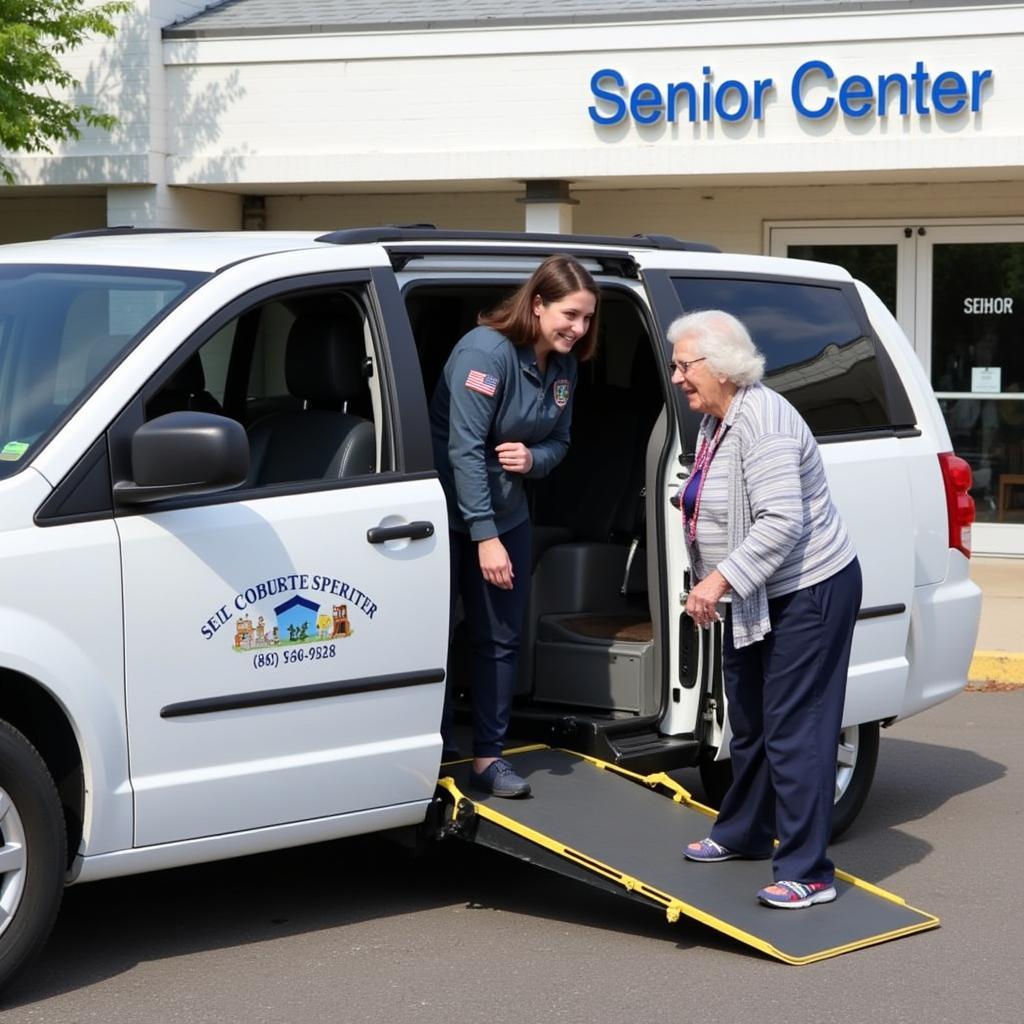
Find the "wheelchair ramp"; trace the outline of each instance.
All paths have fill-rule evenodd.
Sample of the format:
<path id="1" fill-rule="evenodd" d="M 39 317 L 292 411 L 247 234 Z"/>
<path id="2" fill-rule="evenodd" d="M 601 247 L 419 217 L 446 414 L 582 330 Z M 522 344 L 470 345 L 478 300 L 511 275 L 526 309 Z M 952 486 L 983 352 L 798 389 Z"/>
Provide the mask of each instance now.
<path id="1" fill-rule="evenodd" d="M 578 754 L 542 746 L 509 751 L 504 755 L 531 784 L 533 796 L 519 800 L 493 798 L 468 787 L 469 761 L 442 765 L 439 787 L 445 792 L 447 832 L 663 909 L 670 921 L 686 915 L 786 963 L 801 965 L 938 926 L 938 918 L 910 907 L 900 898 L 837 870 L 835 902 L 790 912 L 759 905 L 754 893 L 772 880 L 768 861 L 732 861 L 713 864 L 687 863 L 680 854 L 686 844 L 707 835 L 715 813 L 692 799 L 684 789 L 664 774 L 643 777 Z"/>

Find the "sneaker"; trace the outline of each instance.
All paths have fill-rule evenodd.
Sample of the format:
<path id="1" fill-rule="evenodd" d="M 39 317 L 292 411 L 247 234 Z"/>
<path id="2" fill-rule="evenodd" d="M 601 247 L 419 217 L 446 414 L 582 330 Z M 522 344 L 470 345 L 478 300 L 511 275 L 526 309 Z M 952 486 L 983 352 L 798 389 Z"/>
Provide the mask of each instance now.
<path id="1" fill-rule="evenodd" d="M 708 837 L 687 845 L 683 852 L 683 856 L 689 860 L 699 862 L 717 862 L 743 858 L 742 854 L 728 849 Z"/>
<path id="2" fill-rule="evenodd" d="M 511 764 L 500 757 L 480 773 L 470 770 L 469 777 L 470 786 L 499 797 L 515 798 L 529 796 L 531 789 L 529 783 L 519 776 Z"/>
<path id="3" fill-rule="evenodd" d="M 803 883 L 791 881 L 780 881 L 761 889 L 757 894 L 757 898 L 766 906 L 788 909 L 796 909 L 808 907 L 813 904 L 830 902 L 836 899 L 837 893 L 834 885 L 823 882 Z"/>

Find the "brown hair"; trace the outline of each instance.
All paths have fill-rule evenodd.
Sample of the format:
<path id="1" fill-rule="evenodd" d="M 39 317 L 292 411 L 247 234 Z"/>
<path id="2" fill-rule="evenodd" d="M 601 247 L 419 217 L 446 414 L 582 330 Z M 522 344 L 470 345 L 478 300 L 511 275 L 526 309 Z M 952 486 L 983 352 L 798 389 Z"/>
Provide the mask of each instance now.
<path id="1" fill-rule="evenodd" d="M 537 333 L 536 319 L 533 313 L 534 297 L 539 297 L 545 305 L 562 299 L 568 295 L 581 290 L 589 291 L 595 298 L 595 311 L 587 331 L 574 345 L 573 352 L 579 362 L 585 362 L 593 357 L 596 347 L 600 291 L 589 272 L 573 257 L 565 254 L 556 254 L 544 260 L 526 283 L 492 310 L 479 315 L 478 324 L 491 327 L 503 334 L 517 347 L 534 344 Z"/>

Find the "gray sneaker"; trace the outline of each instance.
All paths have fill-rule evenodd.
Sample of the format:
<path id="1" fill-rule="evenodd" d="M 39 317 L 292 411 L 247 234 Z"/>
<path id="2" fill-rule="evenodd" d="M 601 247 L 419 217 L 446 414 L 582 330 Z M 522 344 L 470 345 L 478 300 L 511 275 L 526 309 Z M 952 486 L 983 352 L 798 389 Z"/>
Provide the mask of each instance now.
<path id="1" fill-rule="evenodd" d="M 499 797 L 518 798 L 530 795 L 531 789 L 529 783 L 519 776 L 511 764 L 506 760 L 499 758 L 479 774 L 471 770 L 469 776 L 470 786 Z"/>

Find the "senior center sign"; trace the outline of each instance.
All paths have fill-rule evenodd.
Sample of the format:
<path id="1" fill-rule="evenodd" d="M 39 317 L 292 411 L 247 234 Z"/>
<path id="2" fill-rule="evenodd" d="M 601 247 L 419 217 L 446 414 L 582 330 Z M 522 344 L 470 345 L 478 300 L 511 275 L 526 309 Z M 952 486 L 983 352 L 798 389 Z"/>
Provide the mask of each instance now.
<path id="1" fill-rule="evenodd" d="M 991 91 L 992 69 L 945 70 L 932 74 L 922 59 L 905 68 L 870 77 L 859 74 L 840 76 L 826 60 L 814 59 L 802 63 L 787 81 L 777 86 L 772 77 L 717 81 L 711 65 L 702 66 L 700 79 L 657 84 L 646 81 L 631 86 L 623 73 L 614 68 L 604 68 L 591 75 L 590 88 L 594 103 L 587 108 L 591 120 L 601 126 L 617 125 L 628 119 L 641 126 L 686 121 L 694 123 L 718 120 L 731 123 L 766 120 L 771 105 L 779 101 L 779 91 L 787 94 L 799 117 L 817 122 L 839 111 L 848 118 L 954 116 L 966 111 L 978 113 Z"/>

